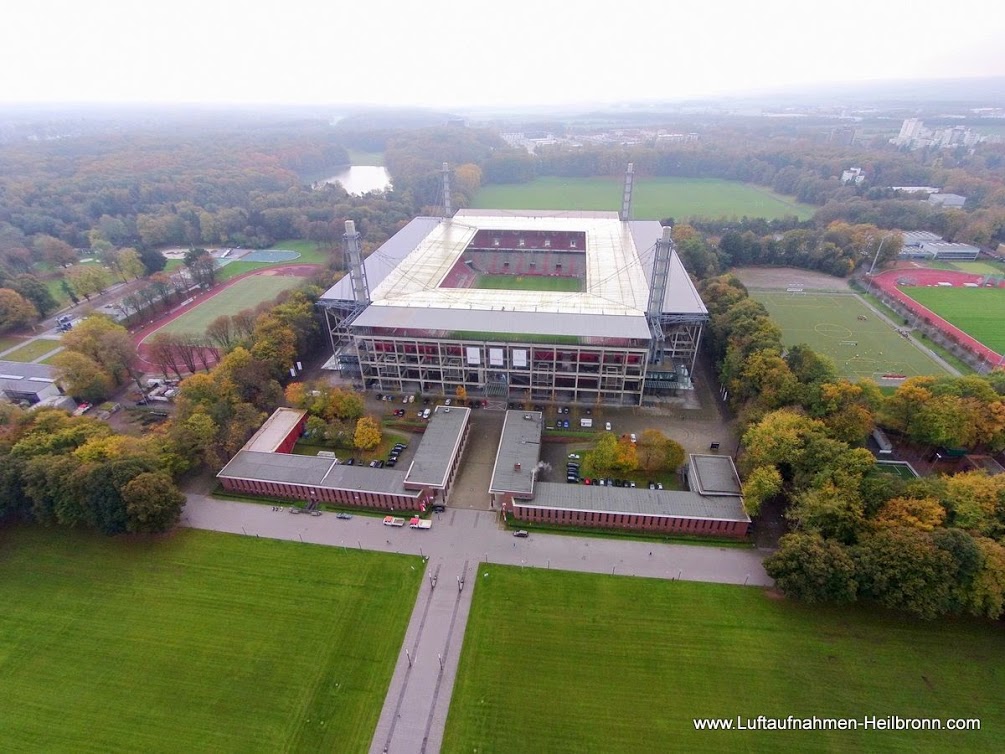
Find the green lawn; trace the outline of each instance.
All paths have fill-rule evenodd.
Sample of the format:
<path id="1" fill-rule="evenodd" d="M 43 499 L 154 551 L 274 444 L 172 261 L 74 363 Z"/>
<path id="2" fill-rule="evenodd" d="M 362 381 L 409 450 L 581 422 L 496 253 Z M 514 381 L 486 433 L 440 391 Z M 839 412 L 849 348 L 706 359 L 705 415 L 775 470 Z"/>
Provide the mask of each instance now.
<path id="1" fill-rule="evenodd" d="M 221 315 L 232 315 L 242 310 L 255 307 L 260 302 L 274 299 L 282 291 L 299 286 L 303 283 L 303 278 L 283 276 L 258 275 L 243 279 L 216 294 L 193 309 L 187 312 L 157 331 L 176 334 L 203 335 L 209 323 Z"/>
<path id="2" fill-rule="evenodd" d="M 774 321 L 781 327 L 785 346 L 803 343 L 833 359 L 840 374 L 850 379 L 877 378 L 884 374 L 900 374 L 911 376 L 946 374 L 943 368 L 909 341 L 896 333 L 893 327 L 882 320 L 854 294 L 794 294 L 781 291 L 750 290 L 751 296 L 765 305 Z"/>
<path id="3" fill-rule="evenodd" d="M 62 286 L 63 279 L 59 277 L 55 277 L 43 281 L 53 299 L 61 306 L 69 304 L 70 300 L 67 295 Z"/>
<path id="4" fill-rule="evenodd" d="M 421 579 L 420 559 L 191 530 L 156 539 L 108 538 L 60 529 L 18 528 L 0 533 L 5 575 L 0 584 L 0 690 L 0 737 L 5 751 L 184 752 L 365 751 L 371 740 Z"/>
<path id="5" fill-rule="evenodd" d="M 5 336 L 0 336 L 0 352 L 2 352 L 15 347 L 24 342 L 24 339 L 19 337 Z"/>
<path id="6" fill-rule="evenodd" d="M 61 345 L 59 341 L 47 339 L 36 339 L 13 351 L 5 355 L 4 360 L 20 362 L 24 363 L 31 362 L 44 355 L 61 348 Z"/>
<path id="7" fill-rule="evenodd" d="M 270 249 L 277 250 L 296 251 L 301 255 L 299 259 L 279 264 L 326 264 L 330 261 L 333 250 L 324 245 L 319 249 L 316 243 L 312 241 L 292 239 L 276 242 Z"/>
<path id="8" fill-rule="evenodd" d="M 729 751 L 991 751 L 1000 747 L 1005 711 L 1000 701 L 1005 691 L 1005 636 L 996 625 L 947 620 L 925 623 L 881 611 L 803 605 L 775 599 L 754 588 L 573 573 L 479 564 L 475 591 L 442 749 L 444 753 L 499 752 L 545 752 L 549 754 Z M 875 716 L 982 718 L 981 732 L 766 731 L 696 732 L 692 720 L 700 717 L 755 718 L 759 715 L 782 718 Z"/>
<path id="9" fill-rule="evenodd" d="M 216 277 L 218 281 L 223 282 L 248 272 L 274 266 L 278 263 L 262 262 L 253 262 L 233 261 L 217 269 Z"/>
<path id="10" fill-rule="evenodd" d="M 384 166 L 384 152 L 369 152 L 351 149 L 347 149 L 351 164 L 355 166 Z"/>
<path id="11" fill-rule="evenodd" d="M 1005 275 L 1005 268 L 991 263 L 981 261 L 965 262 L 953 262 L 956 269 L 969 273 L 983 275 Z"/>
<path id="12" fill-rule="evenodd" d="M 950 287 L 902 287 L 901 291 L 990 348 L 1000 353 L 1005 353 L 1005 289 Z"/>
<path id="13" fill-rule="evenodd" d="M 583 282 L 580 278 L 568 277 L 558 277 L 538 275 L 521 276 L 515 275 L 499 275 L 485 274 L 479 276 L 472 288 L 539 291 L 577 292 L 583 290 Z"/>
<path id="14" fill-rule="evenodd" d="M 683 220 L 692 217 L 761 217 L 772 219 L 795 215 L 802 219 L 809 219 L 816 209 L 756 185 L 716 179 L 678 178 L 637 178 L 634 188 L 632 217 L 639 219 L 661 219 L 667 217 Z M 485 185 L 474 198 L 473 208 L 581 210 L 620 210 L 624 179 L 603 177 L 583 178 L 544 177 L 524 184 Z"/>

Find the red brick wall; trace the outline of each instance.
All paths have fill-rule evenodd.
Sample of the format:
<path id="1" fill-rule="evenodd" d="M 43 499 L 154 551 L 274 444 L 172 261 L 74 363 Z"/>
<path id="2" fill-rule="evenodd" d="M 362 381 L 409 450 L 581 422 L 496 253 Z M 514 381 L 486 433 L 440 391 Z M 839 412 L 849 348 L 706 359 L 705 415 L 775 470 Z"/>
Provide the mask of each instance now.
<path id="1" fill-rule="evenodd" d="M 381 493 L 358 490 L 344 490 L 293 484 L 228 478 L 224 477 L 221 482 L 225 490 L 247 494 L 296 500 L 309 501 L 316 499 L 323 503 L 401 511 L 419 511 L 421 505 L 430 499 L 428 492 L 424 492 L 417 497 L 411 497 L 387 493 Z"/>
<path id="2" fill-rule="evenodd" d="M 516 519 L 531 522 L 584 527 L 592 527 L 628 530 L 659 531 L 718 537 L 744 538 L 747 534 L 749 523 L 699 518 L 653 516 L 634 514 L 552 509 L 538 506 L 524 506 L 515 502 L 505 507 Z"/>

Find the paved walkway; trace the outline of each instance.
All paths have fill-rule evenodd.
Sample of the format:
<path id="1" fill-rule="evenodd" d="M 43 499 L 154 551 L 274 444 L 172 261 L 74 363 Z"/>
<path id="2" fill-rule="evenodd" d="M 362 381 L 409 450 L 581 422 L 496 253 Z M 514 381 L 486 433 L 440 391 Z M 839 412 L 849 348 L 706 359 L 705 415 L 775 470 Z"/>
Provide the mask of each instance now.
<path id="1" fill-rule="evenodd" d="M 762 554 L 751 549 L 678 545 L 535 533 L 521 540 L 499 526 L 493 511 L 454 509 L 437 515 L 431 530 L 420 531 L 383 526 L 380 518 L 357 515 L 346 522 L 329 513 L 316 517 L 273 511 L 271 506 L 218 500 L 202 495 L 190 494 L 180 523 L 190 527 L 328 545 L 419 555 L 428 558 L 424 577 L 370 749 L 371 754 L 418 754 L 439 752 L 456 675 L 478 564 L 482 562 L 588 572 L 763 586 L 772 584 L 761 563 Z"/>

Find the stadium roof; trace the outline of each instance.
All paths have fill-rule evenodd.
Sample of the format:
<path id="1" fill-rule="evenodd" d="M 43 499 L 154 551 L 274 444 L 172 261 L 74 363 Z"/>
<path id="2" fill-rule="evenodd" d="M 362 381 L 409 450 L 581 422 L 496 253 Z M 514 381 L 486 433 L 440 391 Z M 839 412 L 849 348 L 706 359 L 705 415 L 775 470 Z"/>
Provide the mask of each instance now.
<path id="1" fill-rule="evenodd" d="M 744 510 L 741 499 L 737 496 L 706 497 L 694 492 L 655 490 L 640 488 L 615 488 L 587 485 L 575 485 L 543 482 L 537 484 L 534 500 L 517 500 L 516 505 L 533 506 L 559 509 L 674 517 L 699 518 L 719 520 L 749 522 L 750 518 Z"/>
<path id="2" fill-rule="evenodd" d="M 511 493 L 518 497 L 528 497 L 534 494 L 535 484 L 535 475 L 540 457 L 540 448 L 543 419 L 543 413 L 535 411 L 515 411 L 511 410 L 506 412 L 489 489 L 489 493 Z"/>
<path id="3" fill-rule="evenodd" d="M 295 428 L 307 412 L 302 410 L 280 407 L 272 414 L 247 442 L 242 449 L 245 450 L 273 453 Z"/>
<path id="4" fill-rule="evenodd" d="M 470 408 L 437 406 L 429 421 L 404 480 L 405 484 L 420 485 L 442 489 L 446 486 L 447 479 L 461 444 L 470 415 Z"/>
<path id="5" fill-rule="evenodd" d="M 654 249 L 663 229 L 657 221 L 620 221 L 614 212 L 580 212 L 461 210 L 452 219 L 417 218 L 378 249 L 365 262 L 372 303 L 355 322 L 357 326 L 457 330 L 457 322 L 444 326 L 445 312 L 466 311 L 465 320 L 472 316 L 490 325 L 467 326 L 463 330 L 494 332 L 558 333 L 553 315 L 590 317 L 565 326 L 569 335 L 598 334 L 594 324 L 602 318 L 606 337 L 649 338 L 645 316 Z M 438 287 L 479 230 L 577 231 L 586 233 L 586 278 L 584 291 L 570 292 Z M 708 313 L 677 256 L 673 255 L 663 310 L 667 313 L 704 316 Z M 346 277 L 322 295 L 322 301 L 352 300 L 351 282 Z M 504 325 L 497 323 L 500 314 L 510 320 Z"/>
<path id="6" fill-rule="evenodd" d="M 741 496 L 741 484 L 733 460 L 728 456 L 690 454 L 689 458 L 688 475 L 689 483 L 694 491 L 706 496 Z"/>

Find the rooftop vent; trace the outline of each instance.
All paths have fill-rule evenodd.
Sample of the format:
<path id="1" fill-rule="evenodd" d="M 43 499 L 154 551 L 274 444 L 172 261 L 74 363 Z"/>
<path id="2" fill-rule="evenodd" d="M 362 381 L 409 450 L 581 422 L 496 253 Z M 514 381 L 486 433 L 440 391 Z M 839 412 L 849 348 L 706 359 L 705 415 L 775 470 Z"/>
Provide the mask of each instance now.
<path id="1" fill-rule="evenodd" d="M 519 463 L 515 463 L 514 466 L 514 471 L 518 471 L 517 472 L 521 470 L 521 464 Z"/>

